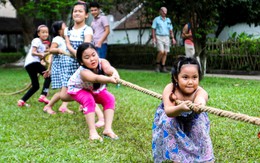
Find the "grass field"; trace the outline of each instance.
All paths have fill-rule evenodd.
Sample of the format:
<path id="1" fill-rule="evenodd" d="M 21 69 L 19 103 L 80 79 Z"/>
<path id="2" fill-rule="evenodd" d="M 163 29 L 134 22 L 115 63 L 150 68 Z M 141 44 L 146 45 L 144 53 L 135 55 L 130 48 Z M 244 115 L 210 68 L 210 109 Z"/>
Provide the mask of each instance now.
<path id="1" fill-rule="evenodd" d="M 37 102 L 40 92 L 39 91 L 27 101 L 32 106 L 29 108 L 17 108 L 17 100 L 21 98 L 24 93 L 10 96 L 0 96 L 0 162 L 85 162 L 89 163 L 96 162 L 106 163 L 137 162 L 153 162 L 151 152 L 152 124 L 155 110 L 160 103 L 160 100 L 127 87 L 121 86 L 118 89 L 115 85 L 109 84 L 108 89 L 116 96 L 116 110 L 113 127 L 115 132 L 119 135 L 120 139 L 116 141 L 106 139 L 102 142 L 88 142 L 88 131 L 84 117 L 78 110 L 78 104 L 75 102 L 70 102 L 69 107 L 78 113 L 73 115 L 63 114 L 51 115 L 45 114 L 42 110 L 44 105 Z M 260 162 L 260 139 L 257 138 L 257 134 L 260 130 L 259 126 L 229 119 L 210 114 L 211 126 L 211 135 L 213 143 L 216 162 L 239 162 L 248 163 Z M 252 116 L 260 117 L 260 82 L 255 80 L 244 80 L 223 78 L 205 77 L 200 84 L 208 91 L 210 98 L 208 105 L 217 108 L 246 114 Z M 144 71 L 119 70 L 122 79 L 161 94 L 165 85 L 170 82 L 170 75 Z M 24 69 L 0 69 L 0 92 L 4 93 L 15 91 L 21 89 L 30 81 Z M 60 101 L 53 109 L 57 112 Z M 56 91 L 51 90 L 50 96 Z M 98 132 L 102 133 L 102 129 L 98 129 Z M 41 83 L 44 81 L 40 78 Z"/>

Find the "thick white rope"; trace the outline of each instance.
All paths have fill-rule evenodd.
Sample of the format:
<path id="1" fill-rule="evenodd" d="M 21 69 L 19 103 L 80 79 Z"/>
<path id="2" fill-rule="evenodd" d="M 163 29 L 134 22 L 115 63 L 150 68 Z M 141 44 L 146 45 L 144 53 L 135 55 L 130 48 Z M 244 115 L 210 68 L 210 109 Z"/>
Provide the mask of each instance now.
<path id="1" fill-rule="evenodd" d="M 256 117 L 254 117 L 239 113 L 235 113 L 230 111 L 223 110 L 207 106 L 194 107 L 194 105 L 192 104 L 188 107 L 192 110 L 202 112 L 207 112 L 218 116 L 225 117 L 229 118 L 234 120 L 241 121 L 249 123 L 260 126 L 260 118 Z M 122 79 L 118 79 L 117 81 L 118 83 L 123 85 L 134 89 L 144 93 L 162 100 L 162 95 L 147 89 L 143 88 L 139 86 L 123 80 Z M 177 105 L 178 104 L 180 104 L 184 101 L 176 100 Z"/>

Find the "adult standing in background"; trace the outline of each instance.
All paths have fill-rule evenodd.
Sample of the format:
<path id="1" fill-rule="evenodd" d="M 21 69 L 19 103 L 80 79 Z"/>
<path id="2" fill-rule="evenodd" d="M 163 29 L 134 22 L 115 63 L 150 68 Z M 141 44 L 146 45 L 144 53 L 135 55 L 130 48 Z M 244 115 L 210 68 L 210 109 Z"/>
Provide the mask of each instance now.
<path id="1" fill-rule="evenodd" d="M 181 36 L 182 36 L 183 40 L 184 40 L 185 54 L 186 57 L 195 57 L 201 65 L 199 56 L 195 56 L 195 47 L 193 37 L 192 29 L 200 27 L 199 26 L 199 24 L 197 22 L 197 15 L 196 13 L 192 13 L 194 14 L 190 15 L 190 21 L 186 24 L 184 25 Z"/>
<path id="2" fill-rule="evenodd" d="M 167 54 L 170 50 L 170 40 L 169 35 L 171 38 L 172 44 L 176 44 L 176 40 L 174 38 L 173 31 L 173 27 L 170 19 L 166 17 L 167 12 L 167 8 L 165 7 L 161 7 L 159 11 L 160 15 L 161 16 L 157 16 L 153 21 L 152 28 L 152 33 L 153 43 L 156 44 L 158 52 L 156 60 L 156 67 L 155 71 L 158 72 L 168 72 L 165 66 L 167 57 Z"/>
<path id="3" fill-rule="evenodd" d="M 93 30 L 93 38 L 94 44 L 98 53 L 100 58 L 106 58 L 107 52 L 107 38 L 110 32 L 110 28 L 108 20 L 106 16 L 105 15 L 101 15 L 101 11 L 100 6 L 97 2 L 90 2 L 90 10 L 93 17 L 93 21 L 91 22 L 91 26 Z"/>
<path id="4" fill-rule="evenodd" d="M 195 49 L 193 40 L 193 36 L 191 28 L 194 23 L 193 24 L 193 19 L 194 18 L 190 17 L 190 22 L 188 22 L 188 23 L 184 25 L 182 32 L 182 35 L 181 35 L 184 40 L 185 53 L 186 57 L 194 57 L 195 53 Z"/>

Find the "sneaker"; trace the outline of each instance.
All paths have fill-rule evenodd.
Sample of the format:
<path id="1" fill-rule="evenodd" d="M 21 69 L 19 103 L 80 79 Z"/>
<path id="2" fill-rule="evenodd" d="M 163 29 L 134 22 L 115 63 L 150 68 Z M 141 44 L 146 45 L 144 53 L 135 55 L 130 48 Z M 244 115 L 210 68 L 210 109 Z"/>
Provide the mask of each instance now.
<path id="1" fill-rule="evenodd" d="M 20 100 L 17 102 L 17 106 L 20 107 L 25 107 L 23 106 L 28 107 L 30 106 L 30 105 L 26 103 L 22 100 Z"/>
<path id="2" fill-rule="evenodd" d="M 161 65 L 157 64 L 155 70 L 155 72 L 160 72 L 160 66 Z"/>
<path id="3" fill-rule="evenodd" d="M 45 95 L 41 95 L 38 100 L 40 102 L 47 104 L 49 103 L 49 101 L 46 97 Z"/>
<path id="4" fill-rule="evenodd" d="M 161 71 L 163 73 L 168 73 L 169 72 L 164 65 Z"/>

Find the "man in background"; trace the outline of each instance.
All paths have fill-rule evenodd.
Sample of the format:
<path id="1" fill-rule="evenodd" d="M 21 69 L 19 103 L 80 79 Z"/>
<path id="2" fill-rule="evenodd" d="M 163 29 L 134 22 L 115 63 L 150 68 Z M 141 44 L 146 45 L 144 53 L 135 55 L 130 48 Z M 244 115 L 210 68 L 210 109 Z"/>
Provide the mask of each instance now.
<path id="1" fill-rule="evenodd" d="M 156 17 L 153 21 L 152 28 L 152 35 L 153 43 L 156 44 L 158 52 L 156 59 L 156 66 L 155 71 L 158 72 L 168 72 L 165 65 L 166 64 L 167 54 L 170 50 L 170 39 L 172 42 L 172 44 L 176 44 L 176 40 L 174 38 L 173 31 L 173 27 L 170 19 L 166 17 L 167 12 L 167 8 L 165 7 L 161 7 L 159 11 L 160 15 Z M 169 38 L 170 36 L 171 38 L 171 39 Z"/>
<path id="2" fill-rule="evenodd" d="M 101 12 L 100 5 L 96 2 L 90 2 L 90 10 L 93 17 L 93 21 L 91 22 L 91 26 L 93 30 L 93 41 L 98 53 L 99 57 L 102 58 L 106 58 L 107 52 L 107 38 L 110 32 L 110 28 L 108 20 L 106 16 L 101 14 Z"/>

